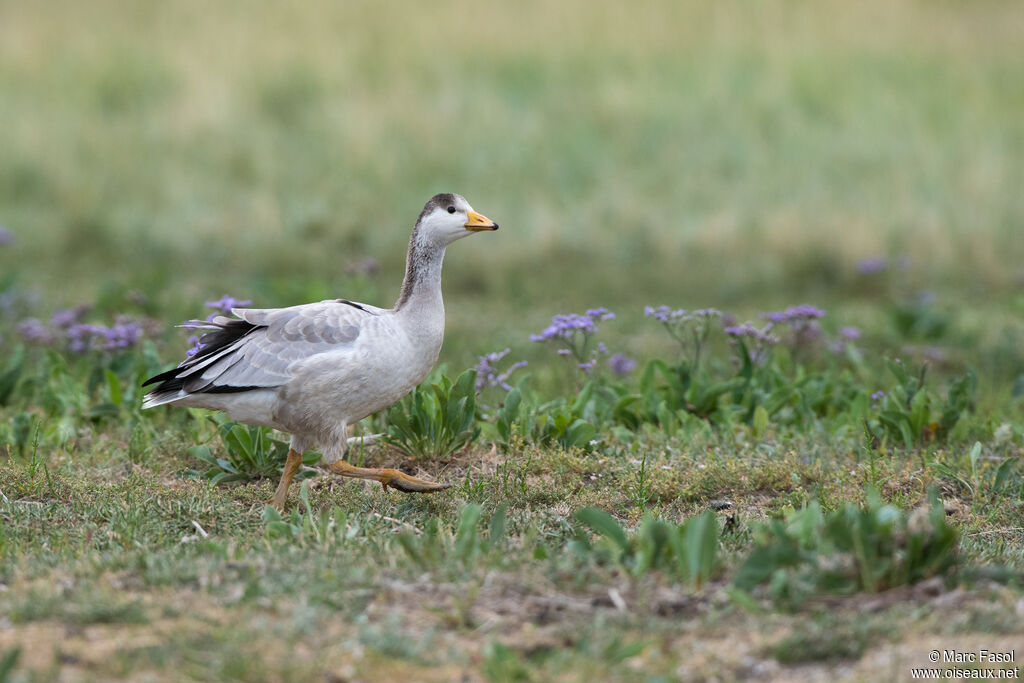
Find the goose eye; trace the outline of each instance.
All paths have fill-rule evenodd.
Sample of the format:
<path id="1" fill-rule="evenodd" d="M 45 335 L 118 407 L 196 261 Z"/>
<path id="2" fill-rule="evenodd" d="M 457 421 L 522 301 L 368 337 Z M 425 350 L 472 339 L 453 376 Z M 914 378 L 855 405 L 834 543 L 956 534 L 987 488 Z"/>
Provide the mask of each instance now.
<path id="1" fill-rule="evenodd" d="M 449 206 L 447 209 L 448 213 L 450 214 L 454 214 L 456 210 L 454 206 Z"/>

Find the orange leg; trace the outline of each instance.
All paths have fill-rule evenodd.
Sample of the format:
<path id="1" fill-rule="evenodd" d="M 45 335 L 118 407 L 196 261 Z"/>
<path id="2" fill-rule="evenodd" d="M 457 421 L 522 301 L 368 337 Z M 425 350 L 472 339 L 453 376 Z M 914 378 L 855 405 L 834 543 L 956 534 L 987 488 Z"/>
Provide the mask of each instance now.
<path id="1" fill-rule="evenodd" d="M 302 455 L 293 449 L 290 449 L 287 458 L 281 479 L 271 502 L 272 505 L 280 511 L 283 511 L 289 487 L 294 476 L 301 466 L 302 462 Z"/>
<path id="2" fill-rule="evenodd" d="M 408 492 L 432 492 L 448 488 L 451 484 L 441 484 L 425 481 L 391 468 L 364 468 L 354 466 L 340 460 L 328 466 L 331 471 L 342 476 L 356 478 L 373 480 L 380 482 L 385 490 L 389 487 Z"/>

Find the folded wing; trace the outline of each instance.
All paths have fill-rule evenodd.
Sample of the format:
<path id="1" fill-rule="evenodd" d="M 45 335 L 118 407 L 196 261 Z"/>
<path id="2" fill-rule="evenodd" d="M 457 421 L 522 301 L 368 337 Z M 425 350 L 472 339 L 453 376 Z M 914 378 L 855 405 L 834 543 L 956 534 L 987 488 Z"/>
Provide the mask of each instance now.
<path id="1" fill-rule="evenodd" d="M 378 310 L 343 300 L 332 300 L 311 304 L 280 309 L 236 309 L 232 312 L 240 319 L 218 317 L 203 327 L 210 330 L 200 338 L 201 350 L 178 367 L 149 379 L 144 385 L 157 384 L 146 396 L 143 408 L 170 402 L 188 395 L 203 393 L 231 393 L 278 387 L 287 383 L 293 376 L 296 363 L 326 352 L 333 352 L 354 344 L 368 318 L 377 314 Z"/>

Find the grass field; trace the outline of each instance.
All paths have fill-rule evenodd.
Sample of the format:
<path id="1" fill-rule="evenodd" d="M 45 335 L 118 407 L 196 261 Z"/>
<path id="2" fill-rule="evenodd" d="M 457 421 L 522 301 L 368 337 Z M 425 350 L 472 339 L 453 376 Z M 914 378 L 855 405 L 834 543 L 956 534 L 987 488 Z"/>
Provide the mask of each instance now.
<path id="1" fill-rule="evenodd" d="M 1024 658 L 1024 82 L 1024 5 L 1003 2 L 719 3 L 305 3 L 301 8 L 251 3 L 0 3 L 0 680 L 907 680 L 932 650 L 1011 651 Z M 390 430 L 391 442 L 360 449 L 352 461 L 401 468 L 456 485 L 433 497 L 416 497 L 332 477 L 311 463 L 282 516 L 264 507 L 281 464 L 280 435 L 233 426 L 198 410 L 140 410 L 142 379 L 177 362 L 189 345 L 177 322 L 206 315 L 224 293 L 269 308 L 340 296 L 386 307 L 397 297 L 409 231 L 424 201 L 437 192 L 457 191 L 503 228 L 452 246 L 444 273 L 448 331 L 440 360 L 452 381 L 486 354 L 509 348 L 496 373 L 523 359 L 505 387 L 484 385 L 446 448 L 433 448 L 402 416 L 442 426 L 431 387 L 359 427 Z M 531 342 L 556 316 L 602 307 L 589 334 Z M 725 315 L 673 316 L 672 311 L 714 307 Z"/>

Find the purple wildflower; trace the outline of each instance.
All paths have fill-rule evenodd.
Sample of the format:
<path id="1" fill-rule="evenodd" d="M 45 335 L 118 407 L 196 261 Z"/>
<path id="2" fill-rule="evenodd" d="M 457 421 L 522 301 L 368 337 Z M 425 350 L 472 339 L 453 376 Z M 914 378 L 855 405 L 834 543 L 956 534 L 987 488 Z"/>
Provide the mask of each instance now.
<path id="1" fill-rule="evenodd" d="M 804 345 L 817 340 L 822 337 L 824 333 L 819 324 L 815 321 L 810 321 L 798 323 L 795 330 L 795 342 L 799 345 Z"/>
<path id="2" fill-rule="evenodd" d="M 478 394 L 488 387 L 499 386 L 506 391 L 511 391 L 513 387 L 507 381 L 513 372 L 527 365 L 525 360 L 514 363 L 502 373 L 498 371 L 496 364 L 511 352 L 507 347 L 504 351 L 490 353 L 483 356 L 478 356 L 478 362 L 475 368 L 477 374 L 476 383 L 476 390 Z"/>
<path id="3" fill-rule="evenodd" d="M 793 322 L 808 321 L 824 317 L 825 311 L 811 305 L 805 304 L 800 305 L 788 308 L 784 311 L 776 312 L 761 313 L 760 317 L 768 320 L 774 324 L 783 324 Z"/>
<path id="4" fill-rule="evenodd" d="M 179 363 L 178 368 L 184 365 L 203 349 L 206 345 L 201 342 L 201 337 L 197 335 L 192 335 L 188 337 L 187 342 L 191 345 L 189 349 L 186 350 L 184 359 Z"/>
<path id="5" fill-rule="evenodd" d="M 11 244 L 15 242 L 15 236 L 12 232 L 1 226 L 0 227 L 0 245 L 7 245 Z"/>
<path id="6" fill-rule="evenodd" d="M 614 374 L 618 376 L 623 376 L 628 374 L 636 368 L 637 364 L 636 360 L 621 353 L 617 353 L 608 358 L 608 364 Z"/>
<path id="7" fill-rule="evenodd" d="M 871 257 L 859 260 L 856 265 L 857 272 L 862 275 L 872 275 L 886 270 L 888 266 L 887 260 L 883 257 Z"/>
<path id="8" fill-rule="evenodd" d="M 111 328 L 98 328 L 99 336 L 103 336 L 103 349 L 108 350 L 120 349 L 134 346 L 142 336 L 142 330 L 138 323 L 124 318 L 119 318 Z"/>
<path id="9" fill-rule="evenodd" d="M 745 344 L 752 362 L 759 365 L 764 363 L 768 360 L 770 347 L 778 343 L 779 338 L 770 333 L 772 323 L 770 322 L 761 330 L 748 321 L 737 325 L 724 326 L 724 332 L 731 337 L 734 344 L 746 340 Z"/>
<path id="10" fill-rule="evenodd" d="M 537 342 L 546 341 L 554 339 L 571 340 L 578 331 L 586 335 L 597 331 L 597 327 L 593 319 L 587 315 L 567 314 L 565 315 L 557 315 L 552 318 L 552 323 L 538 335 L 530 335 L 530 340 Z"/>
<path id="11" fill-rule="evenodd" d="M 557 349 L 558 355 L 571 356 L 576 360 L 578 368 L 587 372 L 594 366 L 598 355 L 607 354 L 607 347 L 602 343 L 598 343 L 595 350 L 590 350 L 591 336 L 599 330 L 597 322 L 615 319 L 615 314 L 603 307 L 588 309 L 584 315 L 573 314 L 555 315 L 550 325 L 538 334 L 530 334 L 530 340 L 536 342 L 552 341 L 562 348 Z"/>
<path id="12" fill-rule="evenodd" d="M 763 330 L 758 328 L 748 321 L 738 325 L 728 326 L 724 328 L 725 333 L 730 336 L 736 338 L 747 338 L 757 342 L 768 344 L 777 344 L 778 338 L 768 332 L 770 328 L 766 326 Z"/>
<path id="13" fill-rule="evenodd" d="M 861 332 L 859 328 L 850 326 L 845 326 L 840 329 L 838 337 L 829 343 L 828 349 L 833 353 L 838 354 L 846 352 L 851 343 L 861 337 Z"/>
<path id="14" fill-rule="evenodd" d="M 53 339 L 53 335 L 51 331 L 36 318 L 27 318 L 19 323 L 17 327 L 18 332 L 26 341 L 45 344 L 50 343 Z"/>
<path id="15" fill-rule="evenodd" d="M 645 317 L 652 317 L 661 322 L 667 324 L 673 321 L 679 320 L 686 317 L 688 313 L 685 309 L 670 309 L 667 305 L 662 305 L 657 307 L 645 306 L 644 311 Z"/>
<path id="16" fill-rule="evenodd" d="M 205 345 L 201 343 L 199 336 L 193 335 L 188 337 L 187 341 L 191 346 L 186 352 L 186 359 L 190 358 L 197 354 Z"/>
<path id="17" fill-rule="evenodd" d="M 84 304 L 73 308 L 57 311 L 51 318 L 51 324 L 55 327 L 66 329 L 79 322 L 82 315 L 88 311 L 90 307 Z"/>
<path id="18" fill-rule="evenodd" d="M 886 395 L 884 391 L 879 390 L 871 394 L 870 398 L 876 405 Z"/>
<path id="19" fill-rule="evenodd" d="M 672 309 L 665 305 L 656 307 L 644 306 L 644 315 L 655 319 L 662 323 L 666 331 L 680 346 L 681 354 L 689 357 L 693 370 L 699 368 L 702 349 L 705 345 L 712 329 L 711 318 L 722 318 L 722 313 L 715 308 L 706 308 L 689 311 L 685 309 Z"/>
<path id="20" fill-rule="evenodd" d="M 77 323 L 70 326 L 67 330 L 67 337 L 69 344 L 69 349 L 74 352 L 81 352 L 91 347 L 93 337 L 98 334 L 104 329 L 90 324 Z"/>
<path id="21" fill-rule="evenodd" d="M 769 321 L 762 333 L 768 334 L 775 326 L 787 326 L 792 330 L 786 342 L 796 350 L 808 347 L 822 337 L 823 333 L 816 319 L 825 317 L 825 311 L 809 304 L 797 305 L 782 311 L 760 313 L 760 317 Z M 780 338 L 774 337 L 773 343 L 777 343 Z"/>
<path id="22" fill-rule="evenodd" d="M 222 315 L 229 315 L 233 308 L 238 308 L 248 306 L 252 304 L 252 300 L 239 300 L 226 294 L 216 301 L 206 301 L 205 305 L 216 310 Z"/>
<path id="23" fill-rule="evenodd" d="M 134 346 L 143 336 L 144 330 L 140 324 L 127 316 L 119 316 L 112 327 L 82 323 L 72 323 L 66 329 L 66 337 L 68 341 L 68 348 L 73 352 L 81 352 L 92 349 L 101 350 L 117 350 Z"/>
<path id="24" fill-rule="evenodd" d="M 803 318 L 816 319 L 824 317 L 826 313 L 824 310 L 808 304 L 803 304 L 786 310 L 790 315 L 791 319 Z"/>

